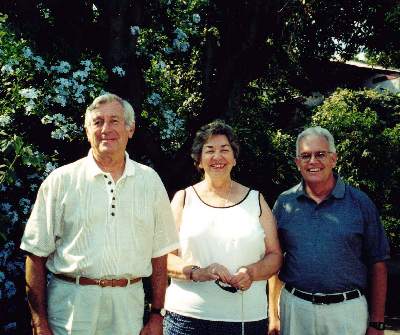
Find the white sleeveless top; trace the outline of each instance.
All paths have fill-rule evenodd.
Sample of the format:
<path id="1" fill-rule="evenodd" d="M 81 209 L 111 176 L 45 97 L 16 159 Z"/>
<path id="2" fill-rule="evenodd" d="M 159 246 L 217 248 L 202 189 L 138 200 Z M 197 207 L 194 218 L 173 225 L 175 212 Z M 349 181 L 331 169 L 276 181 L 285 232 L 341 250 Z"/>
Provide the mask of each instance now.
<path id="1" fill-rule="evenodd" d="M 258 261 L 265 256 L 264 230 L 259 220 L 260 214 L 259 192 L 251 189 L 242 201 L 230 207 L 214 207 L 206 204 L 198 196 L 193 187 L 188 187 L 186 191 L 185 203 L 182 214 L 182 220 L 179 234 L 180 240 L 180 256 L 186 263 L 206 267 L 212 263 L 218 263 L 224 265 L 233 274 L 241 267 Z M 166 293 L 165 309 L 182 315 L 205 320 L 236 322 L 242 321 L 242 292 L 232 293 L 222 290 L 214 281 L 196 282 L 172 278 Z M 266 279 L 262 281 L 254 281 L 249 289 L 243 293 L 243 321 L 258 321 L 267 317 Z"/>

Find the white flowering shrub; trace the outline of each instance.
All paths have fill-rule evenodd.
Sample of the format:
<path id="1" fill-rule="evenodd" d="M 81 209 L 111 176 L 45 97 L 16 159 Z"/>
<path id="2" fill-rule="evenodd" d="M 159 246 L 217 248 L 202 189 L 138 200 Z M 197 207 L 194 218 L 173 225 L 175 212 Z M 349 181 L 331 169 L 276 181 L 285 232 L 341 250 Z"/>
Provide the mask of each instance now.
<path id="1" fill-rule="evenodd" d="M 53 60 L 37 54 L 27 41 L 18 38 L 9 31 L 4 17 L 0 17 L 0 174 L 0 305 L 8 312 L 0 316 L 0 334 L 6 334 L 15 332 L 18 301 L 24 300 L 24 260 L 19 248 L 20 238 L 41 182 L 52 170 L 65 161 L 70 161 L 70 151 L 66 149 L 83 143 L 84 138 L 83 126 L 83 113 L 88 103 L 100 93 L 106 78 L 105 71 L 96 57 L 85 57 L 73 64 L 63 60 Z"/>
<path id="2" fill-rule="evenodd" d="M 154 131 L 157 135 L 164 153 L 172 155 L 178 151 L 188 138 L 187 121 L 199 114 L 203 101 L 200 77 L 201 52 L 199 47 L 204 39 L 207 32 L 204 28 L 204 20 L 201 13 L 207 5 L 207 1 L 191 1 L 190 6 L 178 2 L 162 1 L 166 13 L 171 24 L 168 32 L 162 26 L 144 27 L 132 26 L 129 31 L 137 40 L 137 54 L 148 62 L 149 66 L 144 70 L 144 77 L 146 84 L 146 91 L 141 118 L 147 119 L 149 124 L 154 127 Z"/>

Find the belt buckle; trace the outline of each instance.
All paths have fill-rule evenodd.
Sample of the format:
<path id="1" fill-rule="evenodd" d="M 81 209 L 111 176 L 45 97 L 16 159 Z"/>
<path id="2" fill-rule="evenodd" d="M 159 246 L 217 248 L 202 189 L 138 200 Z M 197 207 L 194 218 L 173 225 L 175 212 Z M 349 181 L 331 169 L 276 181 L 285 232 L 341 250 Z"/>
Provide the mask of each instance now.
<path id="1" fill-rule="evenodd" d="M 101 279 L 98 281 L 98 285 L 102 287 L 106 287 L 107 283 L 106 285 L 106 279 Z"/>

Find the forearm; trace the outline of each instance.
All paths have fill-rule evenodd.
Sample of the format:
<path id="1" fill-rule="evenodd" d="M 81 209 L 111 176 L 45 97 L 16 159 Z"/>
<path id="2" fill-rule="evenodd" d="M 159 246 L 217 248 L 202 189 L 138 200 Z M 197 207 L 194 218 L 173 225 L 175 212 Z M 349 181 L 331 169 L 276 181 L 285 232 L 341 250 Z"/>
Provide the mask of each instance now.
<path id="1" fill-rule="evenodd" d="M 166 255 L 152 259 L 152 274 L 150 279 L 152 291 L 152 298 L 151 303 L 152 307 L 157 308 L 161 308 L 164 306 L 165 292 L 168 284 L 167 277 L 167 255 Z"/>
<path id="2" fill-rule="evenodd" d="M 45 265 L 47 258 L 43 257 L 39 257 L 31 254 L 29 254 L 26 259 L 26 291 L 29 305 L 32 317 L 32 321 L 35 328 L 48 328 L 47 310 L 46 293 L 46 269 Z"/>
<path id="3" fill-rule="evenodd" d="M 246 267 L 248 270 L 250 277 L 252 281 L 265 280 L 276 274 L 279 270 L 281 266 L 283 257 L 279 251 L 271 252 L 267 254 L 264 258 L 257 262 L 252 264 L 246 265 Z"/>
<path id="4" fill-rule="evenodd" d="M 168 276 L 172 278 L 174 278 L 186 280 L 190 280 L 192 269 L 192 265 L 194 264 L 187 264 L 178 256 L 172 253 L 168 254 L 168 266 L 167 264 L 168 272 Z"/>
<path id="5" fill-rule="evenodd" d="M 274 318 L 278 318 L 279 310 L 279 308 L 278 304 L 281 290 L 283 286 L 283 282 L 280 281 L 277 275 L 273 275 L 268 281 L 268 299 L 269 313 L 270 317 Z"/>
<path id="6" fill-rule="evenodd" d="M 370 276 L 371 274 L 370 283 L 370 290 L 369 294 L 370 298 L 369 304 L 370 308 L 370 321 L 376 321 L 383 322 L 384 320 L 385 307 L 387 287 L 387 270 L 385 262 L 379 262 L 372 265 Z"/>

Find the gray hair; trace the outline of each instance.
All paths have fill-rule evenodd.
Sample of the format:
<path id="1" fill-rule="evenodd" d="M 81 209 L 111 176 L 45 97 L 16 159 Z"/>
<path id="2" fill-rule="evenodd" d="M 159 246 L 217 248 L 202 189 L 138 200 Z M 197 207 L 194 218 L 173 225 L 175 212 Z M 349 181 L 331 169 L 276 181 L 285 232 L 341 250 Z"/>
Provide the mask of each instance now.
<path id="1" fill-rule="evenodd" d="M 124 118 L 126 126 L 130 127 L 134 124 L 135 120 L 135 116 L 133 108 L 130 103 L 116 95 L 111 93 L 106 93 L 95 98 L 91 104 L 87 108 L 85 114 L 85 119 L 84 124 L 85 128 L 89 126 L 91 122 L 91 118 L 90 117 L 92 112 L 97 109 L 101 105 L 111 102 L 116 101 L 121 105 L 124 111 Z"/>
<path id="2" fill-rule="evenodd" d="M 310 127 L 301 132 L 298 136 L 296 142 L 296 156 L 298 156 L 300 152 L 299 151 L 300 143 L 303 138 L 310 136 L 316 136 L 325 138 L 329 145 L 329 151 L 335 153 L 336 151 L 335 143 L 334 142 L 334 138 L 330 132 L 326 129 L 319 126 L 314 126 L 316 127 Z"/>

